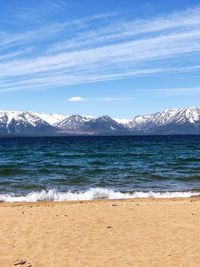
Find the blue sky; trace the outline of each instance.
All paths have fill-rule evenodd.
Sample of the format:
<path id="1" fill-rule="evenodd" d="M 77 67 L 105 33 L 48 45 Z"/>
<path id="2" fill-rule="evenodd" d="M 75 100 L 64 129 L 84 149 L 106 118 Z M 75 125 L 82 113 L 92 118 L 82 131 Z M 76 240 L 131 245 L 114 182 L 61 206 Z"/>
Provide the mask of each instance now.
<path id="1" fill-rule="evenodd" d="M 169 0 L 165 1 L 155 0 L 148 1 L 136 0 L 76 0 L 28 0 L 13 0 L 5 1 L 1 0 L 0 19 L 0 109 L 25 110 L 52 113 L 93 115 L 97 116 L 105 114 L 118 118 L 130 118 L 136 115 L 153 113 L 167 108 L 195 106 L 200 107 L 200 1 L 190 0 Z"/>

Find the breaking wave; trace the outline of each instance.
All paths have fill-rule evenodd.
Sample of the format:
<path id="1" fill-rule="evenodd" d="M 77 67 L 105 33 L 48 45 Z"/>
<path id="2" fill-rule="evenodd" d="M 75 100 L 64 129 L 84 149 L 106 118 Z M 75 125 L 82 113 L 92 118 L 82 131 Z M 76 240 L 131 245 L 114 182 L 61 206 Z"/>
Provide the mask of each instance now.
<path id="1" fill-rule="evenodd" d="M 200 191 L 191 191 L 157 192 L 150 191 L 148 192 L 141 191 L 137 191 L 130 193 L 124 193 L 115 191 L 111 189 L 99 188 L 91 188 L 87 191 L 73 192 L 70 191 L 66 192 L 59 192 L 53 189 L 49 190 L 44 190 L 30 193 L 26 195 L 4 194 L 0 194 L 0 202 L 27 202 L 50 201 L 78 201 L 104 199 L 121 199 L 144 198 L 187 198 L 195 196 L 200 196 Z"/>

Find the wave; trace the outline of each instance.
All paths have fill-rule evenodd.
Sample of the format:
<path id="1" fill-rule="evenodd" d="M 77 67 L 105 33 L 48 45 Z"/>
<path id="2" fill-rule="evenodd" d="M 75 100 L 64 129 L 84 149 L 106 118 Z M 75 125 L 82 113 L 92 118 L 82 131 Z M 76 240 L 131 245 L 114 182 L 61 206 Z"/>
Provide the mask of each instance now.
<path id="1" fill-rule="evenodd" d="M 58 192 L 56 189 L 38 191 L 36 192 L 32 192 L 26 195 L 4 194 L 0 194 L 0 202 L 27 202 L 50 201 L 78 201 L 104 199 L 122 199 L 145 198 L 187 198 L 195 196 L 200 196 L 200 192 L 196 191 L 189 191 L 159 192 L 155 192 L 151 191 L 147 192 L 141 191 L 137 191 L 130 193 L 124 193 L 115 191 L 111 189 L 101 188 L 91 188 L 87 191 L 73 192 L 70 191 L 66 192 Z"/>

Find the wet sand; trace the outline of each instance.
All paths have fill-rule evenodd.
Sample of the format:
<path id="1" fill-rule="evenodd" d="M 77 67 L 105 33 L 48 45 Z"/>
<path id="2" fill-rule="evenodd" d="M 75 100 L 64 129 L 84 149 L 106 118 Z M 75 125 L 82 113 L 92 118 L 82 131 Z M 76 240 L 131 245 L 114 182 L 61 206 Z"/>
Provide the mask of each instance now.
<path id="1" fill-rule="evenodd" d="M 187 199 L 144 199 L 120 200 L 112 201 L 108 200 L 77 202 L 70 202 L 54 203 L 50 202 L 34 203 L 0 203 L 0 267 L 15 266 L 51 267 L 80 266 L 132 266 L 137 267 L 150 266 L 154 267 L 173 266 L 193 266 L 195 267 L 200 266 L 200 198 L 189 198 Z M 24 264 L 14 265 L 18 259 L 26 261 Z"/>

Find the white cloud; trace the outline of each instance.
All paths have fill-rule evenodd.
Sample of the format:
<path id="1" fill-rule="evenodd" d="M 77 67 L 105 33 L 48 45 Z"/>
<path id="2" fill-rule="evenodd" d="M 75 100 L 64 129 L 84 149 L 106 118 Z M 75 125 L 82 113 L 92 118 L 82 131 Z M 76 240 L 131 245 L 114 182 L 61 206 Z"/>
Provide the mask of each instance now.
<path id="1" fill-rule="evenodd" d="M 85 98 L 78 96 L 74 96 L 76 97 L 72 97 L 68 99 L 69 101 L 74 102 L 80 102 L 85 101 Z"/>

